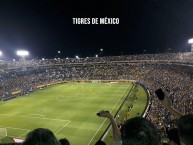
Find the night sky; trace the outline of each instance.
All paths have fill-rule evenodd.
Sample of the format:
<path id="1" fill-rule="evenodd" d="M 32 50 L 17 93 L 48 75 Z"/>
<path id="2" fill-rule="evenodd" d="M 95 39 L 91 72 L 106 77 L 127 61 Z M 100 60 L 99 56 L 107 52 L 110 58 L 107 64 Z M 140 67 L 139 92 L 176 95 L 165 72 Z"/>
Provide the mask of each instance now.
<path id="1" fill-rule="evenodd" d="M 29 58 L 36 58 L 73 57 L 77 55 L 81 57 L 94 56 L 97 54 L 100 56 L 113 55 L 124 55 L 146 53 L 180 52 L 190 51 L 190 46 L 186 41 L 193 36 L 193 0 L 116 0 L 79 0 L 75 1 L 57 0 L 0 0 L 0 50 L 3 51 L 3 58 L 6 59 L 16 58 L 15 51 L 22 48 L 28 50 L 30 54 Z M 103 17 L 114 18 L 119 18 L 119 24 L 100 24 L 96 25 L 88 24 L 73 24 L 72 18 L 105 18 Z M 61 51 L 61 55 L 57 54 L 57 51 Z M 103 50 L 102 54 L 100 51 L 101 47 Z"/>

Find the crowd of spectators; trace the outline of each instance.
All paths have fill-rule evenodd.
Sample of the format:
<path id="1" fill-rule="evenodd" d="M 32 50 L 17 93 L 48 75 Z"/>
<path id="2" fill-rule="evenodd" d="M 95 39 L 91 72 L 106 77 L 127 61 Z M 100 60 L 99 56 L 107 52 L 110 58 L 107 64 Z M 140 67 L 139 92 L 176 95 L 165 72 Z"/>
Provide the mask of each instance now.
<path id="1" fill-rule="evenodd" d="M 173 101 L 173 106 L 183 114 L 187 114 L 192 113 L 193 109 L 193 93 L 192 88 L 193 84 L 192 75 L 187 73 L 186 74 L 184 69 L 178 66 L 169 66 L 162 68 L 163 67 L 158 67 L 161 68 L 156 70 L 156 71 L 152 69 L 149 74 L 147 78 L 145 78 L 144 82 L 148 85 L 152 93 L 155 92 L 156 89 L 165 87 L 165 90 L 170 92 L 171 94 L 170 96 Z M 174 116 L 170 113 L 159 103 L 158 98 L 153 95 L 152 97 L 151 106 L 147 116 L 148 119 L 156 125 L 160 133 L 161 137 L 164 137 L 166 130 L 165 131 L 166 126 L 171 128 L 176 127 L 175 124 L 174 120 L 175 120 Z"/>
<path id="2" fill-rule="evenodd" d="M 164 86 L 168 91 L 172 92 L 171 98 L 173 101 L 174 108 L 175 108 L 184 114 L 192 113 L 193 109 L 193 67 L 189 66 L 193 63 L 193 53 L 175 53 L 171 54 L 149 54 L 125 56 L 106 57 L 75 59 L 71 59 L 33 60 L 19 61 L 7 62 L 3 61 L 0 65 L 2 68 L 0 74 L 0 100 L 2 100 L 8 96 L 12 95 L 12 92 L 20 91 L 24 94 L 34 90 L 36 86 L 50 83 L 58 81 L 79 80 L 118 80 L 122 79 L 133 80 L 137 80 L 144 83 L 149 89 L 152 95 L 150 109 L 147 114 L 147 119 L 154 123 L 159 131 L 161 137 L 165 137 L 166 127 L 175 127 L 174 120 L 175 119 L 158 101 L 157 97 L 154 96 L 154 91 L 158 88 Z M 171 63 L 169 62 L 177 62 L 177 64 Z"/>
<path id="3" fill-rule="evenodd" d="M 70 64 L 87 63 L 85 64 L 94 63 L 99 63 L 118 62 L 141 62 L 139 61 L 144 62 L 144 61 L 148 63 L 151 62 L 179 62 L 188 63 L 193 61 L 193 54 L 192 52 L 189 52 L 185 53 L 173 53 L 153 54 L 145 54 L 118 56 L 113 56 L 99 57 L 95 57 L 75 58 L 61 58 L 47 59 L 41 58 L 43 59 L 35 59 L 24 61 L 0 61 L 0 67 L 3 68 L 9 69 L 27 67 L 32 67 L 47 66 L 51 66 L 61 64 Z"/>

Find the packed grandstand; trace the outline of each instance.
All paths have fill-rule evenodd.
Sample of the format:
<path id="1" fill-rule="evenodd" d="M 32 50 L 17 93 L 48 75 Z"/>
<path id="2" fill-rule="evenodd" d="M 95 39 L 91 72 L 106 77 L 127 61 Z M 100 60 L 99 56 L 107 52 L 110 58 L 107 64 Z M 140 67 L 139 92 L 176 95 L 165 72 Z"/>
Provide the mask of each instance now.
<path id="1" fill-rule="evenodd" d="M 136 80 L 144 84 L 151 92 L 150 107 L 145 117 L 156 125 L 162 139 L 165 135 L 165 127 L 175 127 L 174 120 L 175 118 L 163 107 L 162 107 L 154 93 L 156 89 L 164 86 L 168 91 L 173 92 L 172 98 L 174 107 L 184 114 L 192 113 L 193 109 L 193 52 L 187 53 L 176 53 L 154 54 L 131 55 L 125 56 L 116 56 L 84 58 L 51 59 L 16 61 L 0 61 L 0 100 L 3 101 L 17 97 L 17 95 L 26 94 L 34 91 L 36 86 L 38 86 L 59 81 L 78 80 Z M 14 92 L 20 92 L 18 93 L 12 93 Z"/>

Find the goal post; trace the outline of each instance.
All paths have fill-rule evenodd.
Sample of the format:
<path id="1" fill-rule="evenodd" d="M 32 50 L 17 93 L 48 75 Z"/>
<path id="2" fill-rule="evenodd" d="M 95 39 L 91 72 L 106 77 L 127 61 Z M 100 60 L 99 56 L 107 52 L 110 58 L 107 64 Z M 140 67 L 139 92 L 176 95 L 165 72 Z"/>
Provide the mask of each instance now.
<path id="1" fill-rule="evenodd" d="M 101 80 L 92 80 L 92 83 L 101 83 Z"/>
<path id="2" fill-rule="evenodd" d="M 5 128 L 0 128 L 0 139 L 1 139 L 7 136 L 7 129 Z"/>

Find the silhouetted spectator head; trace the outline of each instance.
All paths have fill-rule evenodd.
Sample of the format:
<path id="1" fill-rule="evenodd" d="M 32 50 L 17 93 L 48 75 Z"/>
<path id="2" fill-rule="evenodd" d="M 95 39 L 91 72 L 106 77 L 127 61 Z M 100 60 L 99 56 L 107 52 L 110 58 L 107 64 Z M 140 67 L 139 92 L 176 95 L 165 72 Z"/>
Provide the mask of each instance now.
<path id="1" fill-rule="evenodd" d="M 100 140 L 98 140 L 95 145 L 106 145 L 106 143 Z"/>
<path id="2" fill-rule="evenodd" d="M 180 118 L 177 122 L 178 129 L 179 133 L 180 140 L 186 145 L 193 145 L 193 114 L 187 114 L 189 115 L 185 115 Z"/>
<path id="3" fill-rule="evenodd" d="M 28 134 L 25 141 L 24 140 L 23 145 L 61 145 L 52 132 L 53 131 L 51 131 L 48 129 L 40 128 L 38 128 L 34 130 L 28 133 Z"/>
<path id="4" fill-rule="evenodd" d="M 62 144 L 60 145 L 70 145 L 70 142 L 65 138 L 63 138 L 58 141 Z"/>
<path id="5" fill-rule="evenodd" d="M 167 133 L 168 137 L 170 141 L 170 145 L 181 145 L 180 142 L 180 141 L 178 133 L 178 129 L 176 128 L 172 128 L 174 129 L 170 129 Z"/>
<path id="6" fill-rule="evenodd" d="M 130 119 L 125 122 L 121 130 L 121 136 L 123 144 L 124 145 L 158 145 L 159 143 L 158 134 L 155 126 L 151 122 L 144 118 L 140 117 L 137 117 Z"/>

